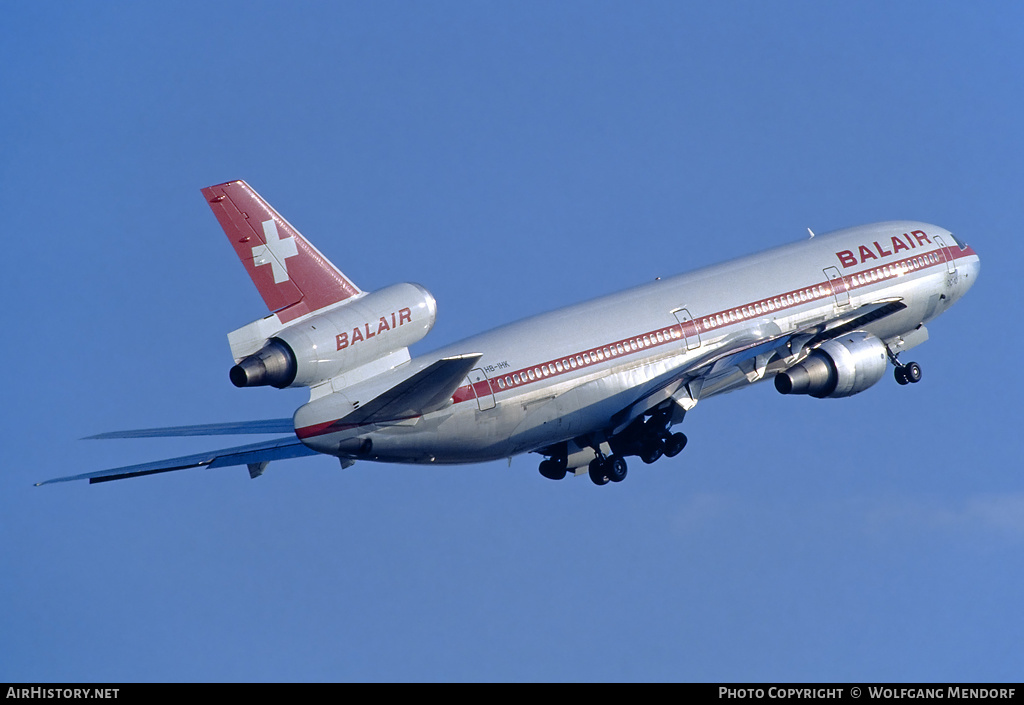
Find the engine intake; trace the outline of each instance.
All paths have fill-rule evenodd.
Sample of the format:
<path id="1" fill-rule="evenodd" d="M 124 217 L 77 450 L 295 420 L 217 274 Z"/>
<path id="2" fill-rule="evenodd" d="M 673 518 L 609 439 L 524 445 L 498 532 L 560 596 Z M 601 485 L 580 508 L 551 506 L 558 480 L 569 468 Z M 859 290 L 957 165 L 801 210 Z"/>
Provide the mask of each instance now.
<path id="1" fill-rule="evenodd" d="M 835 398 L 851 396 L 870 387 L 879 381 L 884 374 L 887 362 L 885 344 L 878 338 L 866 332 L 855 332 L 848 335 L 828 341 L 815 350 L 802 362 L 776 375 L 774 382 L 777 390 L 783 394 L 806 394 L 819 398 Z"/>

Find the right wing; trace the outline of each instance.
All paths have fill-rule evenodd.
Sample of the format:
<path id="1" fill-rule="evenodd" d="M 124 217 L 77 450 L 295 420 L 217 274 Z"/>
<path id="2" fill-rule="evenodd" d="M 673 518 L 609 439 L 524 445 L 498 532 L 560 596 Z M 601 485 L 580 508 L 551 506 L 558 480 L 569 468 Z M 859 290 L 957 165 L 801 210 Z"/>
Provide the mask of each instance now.
<path id="1" fill-rule="evenodd" d="M 293 436 L 253 444 L 174 458 L 65 477 L 57 478 L 37 483 L 36 486 L 54 483 L 81 480 L 89 480 L 90 484 L 191 468 L 204 467 L 213 468 L 248 465 L 251 478 L 260 475 L 270 461 L 317 455 L 316 451 L 308 448 Z"/>
<path id="2" fill-rule="evenodd" d="M 438 360 L 388 389 L 340 420 L 328 425 L 348 426 L 419 415 L 441 408 L 451 400 L 452 395 L 482 355 L 478 352 Z M 41 482 L 35 486 L 68 481 L 88 480 L 91 484 L 198 467 L 214 468 L 246 465 L 253 478 L 260 476 L 270 461 L 316 455 L 316 451 L 306 447 L 294 435 L 248 445 L 54 479 Z M 92 439 L 103 439 L 288 432 L 293 431 L 292 419 L 271 419 L 260 421 L 238 422 L 110 432 L 88 437 Z"/>
<path id="3" fill-rule="evenodd" d="M 289 433 L 294 431 L 292 418 L 281 418 L 241 422 L 235 422 L 169 427 L 107 432 L 86 437 L 82 440 L 95 440 L 164 437 L 219 435 Z"/>

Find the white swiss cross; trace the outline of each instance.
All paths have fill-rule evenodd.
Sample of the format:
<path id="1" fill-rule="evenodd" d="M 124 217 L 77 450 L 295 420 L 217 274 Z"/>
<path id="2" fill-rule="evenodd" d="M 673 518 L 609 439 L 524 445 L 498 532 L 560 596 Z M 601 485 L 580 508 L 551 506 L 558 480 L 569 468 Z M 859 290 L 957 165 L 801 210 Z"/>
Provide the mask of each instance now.
<path id="1" fill-rule="evenodd" d="M 286 263 L 287 258 L 297 256 L 297 247 L 293 237 L 282 239 L 279 235 L 276 224 L 273 220 L 267 220 L 262 223 L 266 244 L 255 247 L 252 250 L 254 265 L 258 266 L 270 263 L 272 268 L 275 284 L 290 280 Z"/>

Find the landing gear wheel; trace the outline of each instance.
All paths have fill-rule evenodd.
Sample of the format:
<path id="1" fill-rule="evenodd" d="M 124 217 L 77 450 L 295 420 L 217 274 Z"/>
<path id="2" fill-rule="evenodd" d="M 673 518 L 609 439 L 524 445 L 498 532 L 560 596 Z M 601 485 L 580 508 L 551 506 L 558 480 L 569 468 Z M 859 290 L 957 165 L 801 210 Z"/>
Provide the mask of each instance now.
<path id="1" fill-rule="evenodd" d="M 542 476 L 548 479 L 555 480 L 561 480 L 566 476 L 567 470 L 566 463 L 551 459 L 542 461 L 539 466 L 539 471 Z"/>
<path id="2" fill-rule="evenodd" d="M 920 381 L 922 376 L 922 371 L 920 365 L 915 362 L 910 362 L 903 366 L 905 376 L 908 382 L 912 383 L 916 383 Z"/>
<path id="3" fill-rule="evenodd" d="M 894 375 L 895 379 L 900 386 L 905 385 L 909 383 L 906 372 L 905 368 L 902 366 L 897 366 L 894 370 Z"/>
<path id="4" fill-rule="evenodd" d="M 901 385 L 905 385 L 909 383 L 916 383 L 920 381 L 922 376 L 922 371 L 920 365 L 915 362 L 911 362 L 904 365 L 900 365 L 895 368 L 894 373 L 897 382 Z"/>
<path id="5" fill-rule="evenodd" d="M 606 472 L 603 461 L 599 458 L 592 461 L 589 466 L 589 475 L 594 484 L 601 486 L 608 483 L 610 479 L 606 476 Z"/>
<path id="6" fill-rule="evenodd" d="M 665 452 L 665 444 L 659 439 L 653 439 L 645 443 L 640 454 L 641 460 L 646 464 L 651 464 L 660 459 Z"/>
<path id="7" fill-rule="evenodd" d="M 606 459 L 604 463 L 604 468 L 606 476 L 613 482 L 621 482 L 627 476 L 627 465 L 625 459 L 620 456 L 614 455 Z"/>
<path id="8" fill-rule="evenodd" d="M 681 452 L 685 447 L 688 440 L 684 433 L 676 433 L 669 436 L 664 445 L 664 452 L 665 456 L 670 458 L 675 456 Z"/>

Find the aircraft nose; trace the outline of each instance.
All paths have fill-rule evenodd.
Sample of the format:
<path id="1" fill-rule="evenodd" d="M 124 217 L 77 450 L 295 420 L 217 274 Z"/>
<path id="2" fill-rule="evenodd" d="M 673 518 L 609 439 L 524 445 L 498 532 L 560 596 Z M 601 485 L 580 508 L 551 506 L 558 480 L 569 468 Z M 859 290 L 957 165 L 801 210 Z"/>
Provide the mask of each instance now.
<path id="1" fill-rule="evenodd" d="M 958 267 L 962 284 L 962 291 L 965 293 L 975 283 L 980 271 L 980 257 L 971 249 L 972 256 L 968 257 L 961 267 Z"/>

